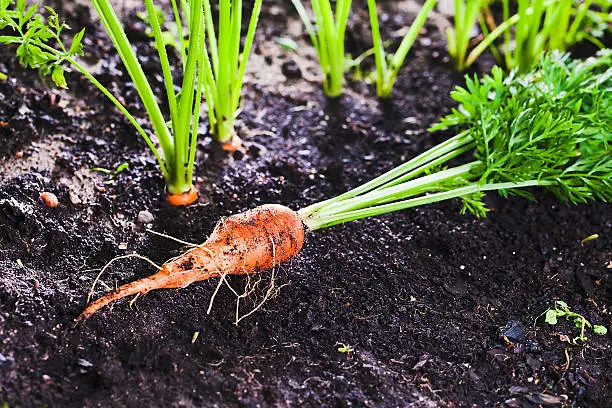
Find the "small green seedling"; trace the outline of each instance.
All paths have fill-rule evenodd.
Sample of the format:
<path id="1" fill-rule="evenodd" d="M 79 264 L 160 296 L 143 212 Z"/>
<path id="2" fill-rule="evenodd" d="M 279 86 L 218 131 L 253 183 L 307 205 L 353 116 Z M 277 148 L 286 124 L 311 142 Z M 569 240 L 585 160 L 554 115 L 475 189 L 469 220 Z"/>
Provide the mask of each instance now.
<path id="1" fill-rule="evenodd" d="M 348 344 L 341 343 L 337 343 L 341 346 L 337 348 L 337 350 L 338 352 L 348 354 L 354 352 L 354 348 Z"/>
<path id="2" fill-rule="evenodd" d="M 115 178 L 121 173 L 129 168 L 129 164 L 127 163 L 122 163 L 114 170 L 112 170 L 100 167 L 96 167 L 89 169 L 92 171 L 100 172 L 109 176 L 109 180 L 106 181 L 105 184 L 109 184 L 112 183 L 114 178 Z"/>
<path id="3" fill-rule="evenodd" d="M 566 320 L 573 321 L 574 325 L 580 329 L 580 334 L 572 340 L 576 345 L 579 341 L 583 343 L 587 341 L 587 337 L 585 335 L 586 328 L 591 328 L 594 333 L 598 335 L 607 335 L 607 329 L 605 326 L 597 325 L 593 325 L 587 321 L 585 317 L 577 313 L 571 311 L 568 305 L 564 301 L 558 300 L 553 308 L 548 309 L 545 313 L 545 322 L 551 325 L 556 325 L 559 318 L 565 318 Z"/>
<path id="4" fill-rule="evenodd" d="M 324 75 L 324 81 L 323 85 L 325 94 L 330 97 L 339 97 L 343 91 L 343 83 L 346 64 L 345 59 L 345 33 L 352 0 L 336 0 L 335 13 L 329 0 L 311 0 L 312 8 L 315 16 L 316 28 L 312 24 L 304 6 L 300 0 L 291 0 L 304 24 L 317 53 L 320 65 Z"/>
<path id="5" fill-rule="evenodd" d="M 581 240 L 580 245 L 582 246 L 587 242 L 595 240 L 599 238 L 599 235 L 597 234 L 593 234 Z"/>
<path id="6" fill-rule="evenodd" d="M 101 172 L 110 176 L 113 177 L 117 176 L 120 173 L 124 171 L 129 168 L 129 164 L 127 163 L 122 163 L 114 170 L 110 170 L 105 168 L 97 167 L 92 168 L 89 170 L 94 171 Z"/>
<path id="7" fill-rule="evenodd" d="M 426 0 L 411 26 L 394 54 L 386 55 L 381 37 L 375 0 L 368 0 L 368 6 L 375 54 L 377 95 L 382 98 L 386 98 L 390 96 L 399 70 L 403 64 L 420 31 L 424 25 L 430 12 L 435 6 L 438 0 Z"/>

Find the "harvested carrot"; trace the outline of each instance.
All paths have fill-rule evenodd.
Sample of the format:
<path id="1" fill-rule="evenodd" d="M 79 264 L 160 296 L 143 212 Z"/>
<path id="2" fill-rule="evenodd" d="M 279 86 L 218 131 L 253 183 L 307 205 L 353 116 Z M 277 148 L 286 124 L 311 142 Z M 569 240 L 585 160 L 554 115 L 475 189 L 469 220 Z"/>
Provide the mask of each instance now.
<path id="1" fill-rule="evenodd" d="M 192 185 L 188 191 L 184 193 L 180 194 L 175 194 L 167 193 L 167 200 L 170 205 L 175 206 L 186 206 L 191 204 L 197 200 L 198 196 L 198 192 L 194 186 Z"/>
<path id="2" fill-rule="evenodd" d="M 279 205 L 264 205 L 227 218 L 220 222 L 206 242 L 174 260 L 163 265 L 156 274 L 124 285 L 88 305 L 77 320 L 86 319 L 106 305 L 112 302 L 134 294 L 143 294 L 156 289 L 183 288 L 194 282 L 231 274 L 249 274 L 268 269 L 295 256 L 301 250 L 304 239 L 304 227 L 297 213 L 286 207 Z"/>

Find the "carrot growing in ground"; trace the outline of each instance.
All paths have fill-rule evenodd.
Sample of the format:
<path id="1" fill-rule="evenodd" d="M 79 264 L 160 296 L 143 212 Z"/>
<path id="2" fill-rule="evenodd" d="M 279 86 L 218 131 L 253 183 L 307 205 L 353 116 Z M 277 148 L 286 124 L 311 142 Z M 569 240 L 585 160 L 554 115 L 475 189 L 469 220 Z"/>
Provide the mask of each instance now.
<path id="1" fill-rule="evenodd" d="M 221 222 L 205 243 L 161 267 L 157 274 L 120 287 L 91 304 L 81 314 L 80 319 L 86 319 L 106 304 L 133 294 L 141 294 L 155 289 L 184 287 L 196 281 L 233 274 L 251 274 L 272 267 L 297 255 L 303 244 L 305 230 L 315 230 L 354 220 L 459 197 L 463 202 L 462 212 L 468 211 L 478 216 L 485 216 L 488 211 L 482 199 L 487 191 L 499 191 L 502 195 L 515 194 L 531 197 L 524 187 L 544 187 L 563 201 L 577 204 L 593 199 L 612 201 L 612 94 L 608 91 L 612 86 L 612 53 L 607 49 L 597 57 L 582 61 L 572 61 L 565 55 L 554 53 L 543 58 L 538 69 L 521 76 L 506 75 L 498 68 L 480 81 L 468 78 L 466 88 L 458 88 L 452 95 L 461 105 L 432 129 L 458 129 L 457 135 L 367 183 L 334 198 L 308 206 L 296 212 L 278 205 L 266 205 L 228 218 Z M 459 163 L 468 152 L 473 152 L 473 160 L 453 167 L 444 167 L 455 158 Z"/>
<path id="2" fill-rule="evenodd" d="M 234 129 L 246 67 L 250 53 L 263 0 L 254 0 L 243 47 L 241 43 L 242 0 L 220 1 L 217 35 L 210 0 L 170 0 L 178 38 L 172 38 L 178 51 L 181 63 L 174 67 L 166 49 L 168 37 L 162 30 L 164 23 L 153 0 L 143 0 L 150 29 L 154 38 L 160 64 L 159 70 L 164 83 L 165 95 L 156 95 L 141 65 L 139 57 L 129 40 L 110 0 L 95 0 L 91 1 L 130 78 L 146 112 L 152 136 L 115 95 L 77 60 L 84 52 L 82 44 L 84 29 L 74 35 L 70 46 L 63 41 L 69 28 L 49 6 L 40 11 L 38 3 L 29 5 L 27 0 L 0 0 L 0 29 L 7 31 L 0 38 L 0 44 L 16 45 L 16 55 L 25 67 L 36 69 L 43 75 L 49 76 L 58 87 L 67 88 L 64 72 L 65 65 L 71 65 L 101 91 L 131 123 L 155 156 L 166 183 L 168 203 L 176 206 L 189 205 L 199 197 L 192 181 L 195 164 L 202 100 L 207 106 L 212 138 L 222 143 L 224 150 L 234 151 L 241 145 Z M 166 99 L 169 112 L 163 112 L 161 99 Z"/>

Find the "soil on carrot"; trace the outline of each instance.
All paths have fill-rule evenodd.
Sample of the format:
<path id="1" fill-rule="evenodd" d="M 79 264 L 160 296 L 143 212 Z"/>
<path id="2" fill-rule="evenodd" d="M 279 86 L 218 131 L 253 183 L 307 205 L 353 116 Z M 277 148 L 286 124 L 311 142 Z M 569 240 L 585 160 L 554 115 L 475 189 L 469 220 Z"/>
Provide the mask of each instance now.
<path id="1" fill-rule="evenodd" d="M 270 271 L 255 277 L 231 277 L 219 288 L 209 315 L 207 310 L 219 280 L 196 283 L 184 289 L 153 292 L 130 304 L 126 300 L 104 309 L 85 322 L 75 323 L 98 271 L 114 257 L 137 253 L 159 264 L 179 254 L 185 246 L 148 230 L 196 243 L 203 242 L 220 218 L 265 203 L 280 203 L 297 208 L 340 193 L 400 163 L 450 135 L 426 133 L 427 127 L 455 106 L 447 95 L 463 79 L 451 70 L 440 29 L 446 18 L 439 13 L 426 27 L 401 74 L 391 103 L 378 103 L 372 85 L 351 79 L 344 97 L 328 102 L 321 93 L 314 56 L 296 16 L 282 1 L 265 4 L 248 75 L 239 129 L 245 148 L 229 156 L 207 138 L 204 122 L 198 147 L 198 204 L 177 209 L 166 204 L 163 182 L 152 155 L 128 123 L 78 74 L 67 75 L 71 90 L 58 92 L 17 66 L 9 48 L 0 48 L 0 70 L 10 75 L 0 86 L 0 383 L 0 402 L 12 407 L 153 406 L 401 406 L 424 407 L 451 406 L 546 406 L 611 407 L 610 337 L 588 333 L 585 345 L 571 344 L 579 329 L 564 321 L 549 327 L 539 316 L 560 299 L 594 323 L 610 326 L 609 300 L 612 292 L 612 208 L 598 203 L 573 207 L 560 204 L 544 192 L 534 191 L 536 200 L 488 198 L 492 213 L 484 220 L 459 215 L 457 202 L 444 203 L 309 233 L 301 255 L 274 270 L 276 294 L 236 326 L 233 321 L 255 309 L 265 295 L 272 275 Z M 143 115 L 136 94 L 104 34 L 86 7 L 58 7 L 73 28 L 87 26 L 88 63 L 106 85 L 119 92 L 130 109 Z M 154 268 L 138 258 L 118 260 L 102 275 L 94 296 L 125 282 L 151 274 Z M 155 70 L 155 52 L 132 10 L 127 34 L 135 42 L 154 87 L 162 94 L 162 79 Z M 406 2 L 385 2 L 382 19 L 388 39 L 413 15 Z M 367 50 L 367 15 L 363 11 L 352 16 L 348 50 L 355 55 Z M 44 208 L 38 197 L 42 191 L 55 193 L 60 203 L 56 208 Z M 283 36 L 299 41 L 297 52 L 282 49 L 277 40 Z M 112 177 L 91 168 L 115 169 L 124 162 L 130 167 Z M 581 240 L 597 232 L 600 238 L 581 244 Z"/>

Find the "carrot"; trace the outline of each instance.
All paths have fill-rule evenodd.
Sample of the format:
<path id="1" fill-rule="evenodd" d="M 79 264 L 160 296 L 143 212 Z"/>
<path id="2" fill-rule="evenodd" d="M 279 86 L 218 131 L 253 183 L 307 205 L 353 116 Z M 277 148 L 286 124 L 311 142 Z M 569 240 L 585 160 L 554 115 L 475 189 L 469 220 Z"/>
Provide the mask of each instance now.
<path id="1" fill-rule="evenodd" d="M 191 204 L 198 199 L 198 192 L 196 188 L 192 185 L 188 191 L 184 193 L 180 194 L 175 194 L 167 193 L 167 200 L 170 205 L 175 206 L 186 206 Z"/>
<path id="2" fill-rule="evenodd" d="M 242 141 L 240 137 L 235 133 L 234 133 L 230 139 L 224 143 L 222 145 L 222 149 L 230 153 L 232 153 L 242 148 Z"/>
<path id="3" fill-rule="evenodd" d="M 124 285 L 88 305 L 77 320 L 84 320 L 109 303 L 134 294 L 143 294 L 156 289 L 183 288 L 194 282 L 231 274 L 249 274 L 268 269 L 297 255 L 302 247 L 304 239 L 304 227 L 297 213 L 286 207 L 279 205 L 264 205 L 227 218 L 221 221 L 206 242 L 162 266 L 156 274 Z"/>

